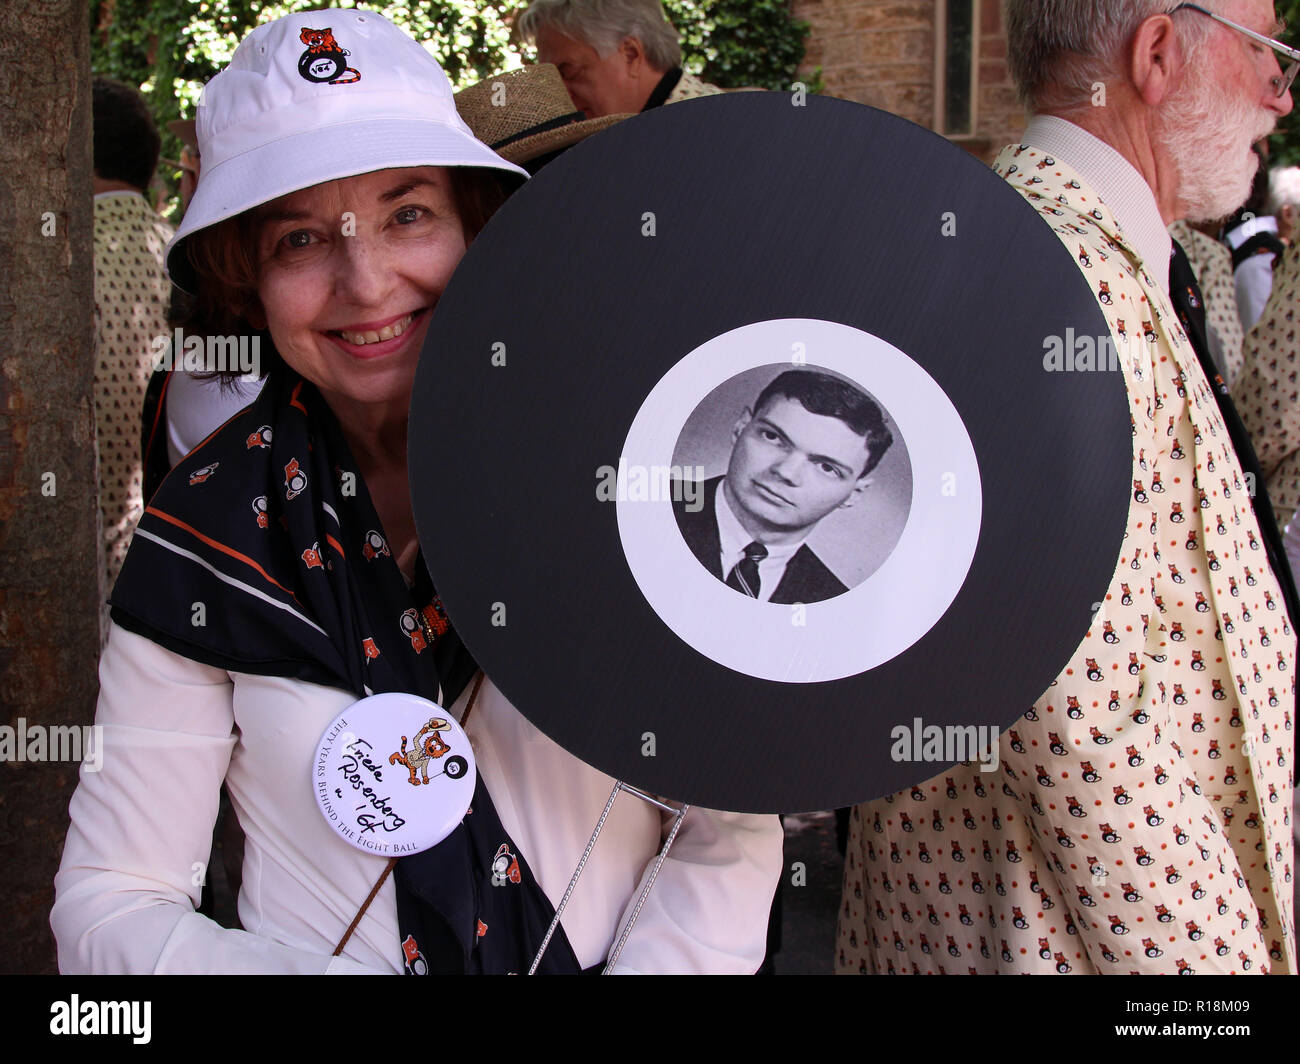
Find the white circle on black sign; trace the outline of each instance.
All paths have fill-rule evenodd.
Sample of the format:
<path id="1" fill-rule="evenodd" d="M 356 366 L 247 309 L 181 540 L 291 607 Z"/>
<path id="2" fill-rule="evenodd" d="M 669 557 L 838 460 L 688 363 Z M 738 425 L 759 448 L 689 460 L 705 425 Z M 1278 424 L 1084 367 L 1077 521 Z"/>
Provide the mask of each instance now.
<path id="1" fill-rule="evenodd" d="M 974 558 L 981 525 L 982 495 L 978 463 L 968 432 L 950 398 L 921 366 L 882 338 L 839 323 L 812 319 L 779 319 L 746 325 L 714 337 L 685 356 L 658 381 L 634 417 L 620 456 L 616 493 L 619 536 L 630 572 L 652 610 L 683 642 L 720 665 L 758 679 L 811 684 L 861 674 L 903 653 L 935 625 L 956 598 Z M 819 388 L 813 374 L 833 393 L 840 381 L 880 412 L 893 448 L 901 448 L 910 469 L 911 498 L 904 500 L 905 523 L 883 559 L 863 560 L 858 581 L 838 577 L 813 549 L 818 524 L 846 501 L 870 508 L 874 484 L 843 444 L 860 436 L 869 455 L 872 437 L 858 421 L 804 393 Z M 731 452 L 722 475 L 709 476 L 707 464 L 682 461 L 683 430 L 697 410 L 732 379 L 781 362 L 789 368 L 783 394 L 758 406 L 758 395 L 729 429 Z M 777 568 L 755 595 L 740 565 L 749 540 L 770 542 L 757 572 Z"/>

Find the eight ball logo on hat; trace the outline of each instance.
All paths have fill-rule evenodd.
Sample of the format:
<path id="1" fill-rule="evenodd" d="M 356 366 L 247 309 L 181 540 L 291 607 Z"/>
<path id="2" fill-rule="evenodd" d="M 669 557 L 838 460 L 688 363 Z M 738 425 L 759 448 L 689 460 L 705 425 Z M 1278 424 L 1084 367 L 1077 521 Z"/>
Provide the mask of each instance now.
<path id="1" fill-rule="evenodd" d="M 312 767 L 312 788 L 319 808 L 332 830 L 352 846 L 374 855 L 396 857 L 422 852 L 442 841 L 464 818 L 475 790 L 477 771 L 469 740 L 455 719 L 435 703 L 411 694 L 389 693 L 367 697 L 350 706 L 330 723 L 320 739 Z"/>
<path id="2" fill-rule="evenodd" d="M 303 28 L 299 38 L 307 47 L 298 64 L 299 73 L 307 80 L 315 83 L 350 84 L 360 80 L 361 72 L 347 66 L 346 57 L 352 53 L 340 46 L 333 36 L 332 29 L 327 27 L 323 29 Z M 344 77 L 346 73 L 354 76 Z"/>

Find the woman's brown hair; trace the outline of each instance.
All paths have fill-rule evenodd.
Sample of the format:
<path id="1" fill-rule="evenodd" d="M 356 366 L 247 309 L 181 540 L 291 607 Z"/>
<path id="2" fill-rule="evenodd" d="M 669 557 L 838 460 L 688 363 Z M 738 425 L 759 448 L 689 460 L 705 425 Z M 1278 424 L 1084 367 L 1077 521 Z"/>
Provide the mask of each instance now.
<path id="1" fill-rule="evenodd" d="M 181 324 L 190 334 L 217 336 L 258 335 L 263 342 L 262 375 L 281 362 L 268 333 L 252 328 L 248 316 L 260 310 L 257 294 L 259 275 L 257 236 L 260 220 L 254 208 L 194 233 L 186 242 L 186 251 L 196 276 L 196 291 Z M 448 167 L 450 192 L 461 221 L 466 244 L 470 244 L 521 181 L 512 174 L 485 168 Z M 202 378 L 216 377 L 232 384 L 243 376 L 238 368 L 197 375 Z"/>

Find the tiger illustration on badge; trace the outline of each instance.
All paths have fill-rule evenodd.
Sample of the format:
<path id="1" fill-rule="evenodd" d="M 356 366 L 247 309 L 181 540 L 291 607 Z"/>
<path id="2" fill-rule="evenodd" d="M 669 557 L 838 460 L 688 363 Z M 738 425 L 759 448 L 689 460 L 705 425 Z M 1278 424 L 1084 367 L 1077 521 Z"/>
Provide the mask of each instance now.
<path id="1" fill-rule="evenodd" d="M 408 749 L 406 736 L 402 735 L 400 750 L 392 753 L 389 758 L 389 764 L 402 764 L 408 769 L 410 785 L 428 784 L 430 780 L 428 774 L 430 765 L 451 751 L 451 746 L 444 742 L 438 733 L 449 731 L 451 727 L 445 719 L 433 716 L 416 734 L 412 748 Z M 443 773 L 452 779 L 464 774 L 466 763 L 463 757 L 453 756 L 443 766 Z"/>

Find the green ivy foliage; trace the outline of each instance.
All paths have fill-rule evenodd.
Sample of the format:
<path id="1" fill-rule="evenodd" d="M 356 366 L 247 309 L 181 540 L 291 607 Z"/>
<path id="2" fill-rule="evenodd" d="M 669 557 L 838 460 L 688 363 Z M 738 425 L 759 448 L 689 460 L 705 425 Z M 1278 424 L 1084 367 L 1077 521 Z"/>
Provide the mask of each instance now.
<path id="1" fill-rule="evenodd" d="M 670 19 L 682 35 L 685 66 L 706 81 L 727 88 L 751 87 L 787 91 L 798 78 L 797 70 L 804 57 L 809 23 L 791 19 L 789 0 L 663 0 Z M 820 92 L 823 87 L 819 69 L 812 78 L 802 78 L 809 91 Z"/>
<path id="2" fill-rule="evenodd" d="M 201 88 L 229 59 L 239 41 L 257 25 L 291 13 L 323 8 L 321 0 L 90 0 L 92 70 L 139 86 L 148 98 L 163 137 L 163 155 L 175 159 L 182 145 L 165 129 L 168 120 L 193 116 Z M 788 0 L 666 0 L 665 10 L 682 35 L 685 68 L 720 86 L 787 89 L 799 79 L 797 69 L 804 56 L 808 24 L 791 19 Z M 332 0 L 331 6 L 375 10 L 403 28 L 438 57 L 453 84 L 459 88 L 496 73 L 522 66 L 527 58 L 510 40 L 513 19 L 530 0 L 432 0 L 397 2 L 390 0 Z M 822 90 L 820 70 L 802 79 L 811 93 Z M 165 170 L 163 180 L 173 191 L 177 174 Z"/>

